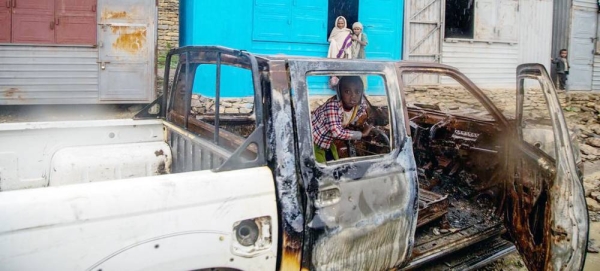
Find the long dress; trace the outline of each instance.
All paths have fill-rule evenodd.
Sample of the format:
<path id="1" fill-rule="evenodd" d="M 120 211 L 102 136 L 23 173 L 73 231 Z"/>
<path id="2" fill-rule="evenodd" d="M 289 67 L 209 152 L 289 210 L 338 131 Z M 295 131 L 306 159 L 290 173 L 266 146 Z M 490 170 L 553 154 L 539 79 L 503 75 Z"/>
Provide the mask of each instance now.
<path id="1" fill-rule="evenodd" d="M 336 17 L 336 27 L 334 27 L 330 35 L 328 40 L 330 44 L 327 57 L 330 58 L 344 58 L 351 59 L 352 57 L 351 44 L 352 46 L 352 38 L 351 40 L 352 31 L 347 28 L 347 24 L 346 19 L 342 16 Z M 337 27 L 337 23 L 340 18 L 344 21 L 344 25 L 341 29 Z"/>

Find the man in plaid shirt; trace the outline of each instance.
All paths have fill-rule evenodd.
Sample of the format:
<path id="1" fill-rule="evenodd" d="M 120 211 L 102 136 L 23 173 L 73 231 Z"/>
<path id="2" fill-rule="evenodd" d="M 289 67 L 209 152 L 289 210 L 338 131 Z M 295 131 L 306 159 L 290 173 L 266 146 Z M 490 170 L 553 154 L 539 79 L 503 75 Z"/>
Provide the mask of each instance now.
<path id="1" fill-rule="evenodd" d="M 367 135 L 371 132 L 372 126 L 366 125 L 362 131 L 357 131 L 346 129 L 347 125 L 354 124 L 362 115 L 366 114 L 367 105 L 363 98 L 364 87 L 362 79 L 358 76 L 345 76 L 340 79 L 337 88 L 338 94 L 328 100 L 314 111 L 311 116 L 313 132 L 314 148 L 316 161 L 322 163 L 326 161 L 335 160 L 339 159 L 336 146 L 332 143 L 334 139 L 349 140 L 359 140 Z"/>

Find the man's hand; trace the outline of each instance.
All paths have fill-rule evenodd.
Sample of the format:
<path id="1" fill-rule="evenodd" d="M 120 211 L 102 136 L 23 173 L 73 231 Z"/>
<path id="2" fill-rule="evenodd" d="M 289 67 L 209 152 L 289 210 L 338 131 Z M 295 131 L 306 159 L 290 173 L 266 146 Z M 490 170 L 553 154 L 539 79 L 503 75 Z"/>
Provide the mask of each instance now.
<path id="1" fill-rule="evenodd" d="M 351 38 L 354 42 L 355 41 L 357 40 L 357 36 L 356 35 L 352 35 Z"/>

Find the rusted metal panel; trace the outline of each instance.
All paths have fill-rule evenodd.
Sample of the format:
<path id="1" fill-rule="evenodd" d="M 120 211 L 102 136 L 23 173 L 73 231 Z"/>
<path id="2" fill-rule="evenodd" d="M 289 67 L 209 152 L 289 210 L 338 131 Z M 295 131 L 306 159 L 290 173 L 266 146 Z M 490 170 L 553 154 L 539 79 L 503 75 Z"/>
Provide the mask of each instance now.
<path id="1" fill-rule="evenodd" d="M 96 45 L 97 27 L 96 17 L 97 5 L 97 0 L 56 0 L 56 17 L 55 21 L 56 41 L 57 44 L 71 44 L 92 45 Z"/>
<path id="2" fill-rule="evenodd" d="M 444 42 L 442 63 L 453 66 L 459 69 L 476 84 L 480 87 L 487 88 L 514 88 L 515 82 L 515 77 L 514 73 L 519 61 L 519 47 L 517 44 L 499 43 L 475 42 Z"/>
<path id="3" fill-rule="evenodd" d="M 0 2 L 0 43 L 7 43 L 11 41 L 11 30 L 12 12 L 11 10 L 12 0 L 4 0 L 5 3 Z"/>
<path id="4" fill-rule="evenodd" d="M 97 49 L 81 47 L 56 47 L 34 46 L 2 45 L 0 49 L 0 104 L 49 104 L 72 103 L 96 103 L 98 99 L 98 76 Z"/>
<path id="5" fill-rule="evenodd" d="M 150 101 L 154 99 L 153 84 L 154 80 L 155 52 L 157 12 L 154 1 L 134 0 L 102 0 L 99 4 L 98 10 L 99 14 L 99 40 L 100 86 L 100 101 Z"/>
<path id="6" fill-rule="evenodd" d="M 55 0 L 12 0 L 12 7 L 13 16 L 12 21 L 12 43 L 18 43 L 41 44 L 49 44 L 54 43 L 55 24 L 54 12 L 55 8 L 54 4 Z"/>
<path id="7" fill-rule="evenodd" d="M 551 50 L 552 46 L 553 1 L 549 0 L 521 0 L 519 6 L 519 63 L 542 63 L 549 71 L 550 65 L 550 61 L 549 57 L 554 55 Z"/>

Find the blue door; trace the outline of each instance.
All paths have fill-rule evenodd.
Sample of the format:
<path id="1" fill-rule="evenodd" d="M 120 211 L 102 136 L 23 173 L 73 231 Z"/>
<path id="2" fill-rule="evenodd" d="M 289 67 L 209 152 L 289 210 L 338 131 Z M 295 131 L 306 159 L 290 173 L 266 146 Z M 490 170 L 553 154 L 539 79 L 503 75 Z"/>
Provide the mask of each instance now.
<path id="1" fill-rule="evenodd" d="M 359 21 L 364 25 L 364 32 L 368 35 L 369 43 L 366 49 L 366 58 L 371 59 L 400 60 L 402 49 L 403 10 L 404 4 L 404 0 L 359 0 Z"/>

